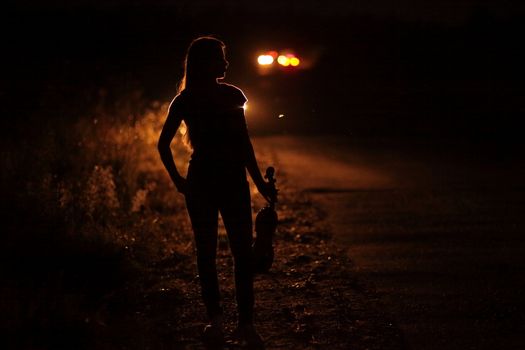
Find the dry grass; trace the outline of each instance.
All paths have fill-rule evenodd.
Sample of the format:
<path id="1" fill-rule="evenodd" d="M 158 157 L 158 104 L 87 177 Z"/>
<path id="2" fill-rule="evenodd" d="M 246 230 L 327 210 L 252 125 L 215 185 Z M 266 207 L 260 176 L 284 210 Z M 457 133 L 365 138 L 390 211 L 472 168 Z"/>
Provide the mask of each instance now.
<path id="1" fill-rule="evenodd" d="M 67 333 L 73 338 L 83 339 L 78 333 L 86 329 L 81 324 L 96 314 L 103 299 L 141 274 L 147 266 L 174 254 L 188 254 L 192 248 L 185 224 L 173 225 L 169 218 L 184 211 L 183 198 L 177 194 L 164 172 L 156 150 L 156 144 L 167 110 L 167 104 L 154 103 L 136 116 L 134 106 L 121 103 L 116 114 L 105 113 L 101 108 L 94 108 L 91 115 L 65 121 L 59 118 L 47 120 L 40 125 L 37 132 L 26 124 L 19 135 L 5 138 L 0 161 L 2 169 L 2 222 L 3 230 L 1 246 L 3 279 L 0 291 L 2 313 L 1 324 L 10 342 L 9 346 L 25 348 L 56 341 L 56 333 Z M 182 164 L 188 152 L 177 137 L 173 145 L 178 164 Z"/>

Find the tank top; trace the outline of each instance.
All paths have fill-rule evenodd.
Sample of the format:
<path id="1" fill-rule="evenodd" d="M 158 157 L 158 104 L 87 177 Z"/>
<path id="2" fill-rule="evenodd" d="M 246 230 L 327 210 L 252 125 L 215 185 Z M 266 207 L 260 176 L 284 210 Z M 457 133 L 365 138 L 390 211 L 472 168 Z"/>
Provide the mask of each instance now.
<path id="1" fill-rule="evenodd" d="M 242 106 L 248 101 L 243 92 L 238 88 L 232 85 L 224 83 L 220 83 L 215 86 L 200 89 L 185 89 L 174 99 L 173 103 L 179 112 L 187 127 L 191 144 L 193 150 L 190 162 L 190 166 L 204 169 L 208 172 L 223 172 L 232 168 L 245 167 L 245 147 L 244 142 L 248 132 Z"/>

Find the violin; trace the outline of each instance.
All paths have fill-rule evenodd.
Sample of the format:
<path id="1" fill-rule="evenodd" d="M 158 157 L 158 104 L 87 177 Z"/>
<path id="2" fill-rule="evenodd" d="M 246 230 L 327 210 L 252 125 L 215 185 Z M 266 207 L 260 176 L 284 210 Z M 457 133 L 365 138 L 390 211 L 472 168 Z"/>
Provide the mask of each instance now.
<path id="1" fill-rule="evenodd" d="M 264 178 L 267 179 L 272 190 L 270 196 L 270 202 L 257 213 L 255 221 L 255 227 L 256 237 L 252 248 L 253 252 L 253 269 L 254 273 L 267 273 L 270 269 L 273 263 L 274 257 L 273 239 L 275 234 L 278 222 L 278 217 L 275 209 L 275 205 L 277 202 L 277 190 L 275 186 L 276 181 L 274 177 L 275 171 L 274 167 L 267 167 Z"/>

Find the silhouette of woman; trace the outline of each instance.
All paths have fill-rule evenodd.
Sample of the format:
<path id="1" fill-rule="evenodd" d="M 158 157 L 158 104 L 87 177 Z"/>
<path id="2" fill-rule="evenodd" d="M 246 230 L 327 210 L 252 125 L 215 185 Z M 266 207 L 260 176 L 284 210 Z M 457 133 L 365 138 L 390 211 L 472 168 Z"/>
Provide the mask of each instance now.
<path id="1" fill-rule="evenodd" d="M 222 312 L 216 266 L 218 215 L 220 211 L 225 226 L 234 260 L 235 286 L 238 315 L 238 327 L 236 333 L 244 341 L 255 345 L 261 341 L 253 325 L 253 275 L 251 267 L 252 226 L 250 193 L 246 175 L 247 169 L 261 195 L 269 201 L 271 188 L 261 175 L 247 129 L 243 107 L 247 100 L 242 91 L 233 85 L 217 82 L 224 77 L 228 63 L 224 57 L 225 44 L 214 37 L 199 37 L 192 42 L 186 54 L 184 78 L 181 83 L 181 91 L 173 100 L 158 143 L 158 149 L 165 167 L 179 192 L 185 195 L 187 209 L 191 220 L 197 251 L 197 262 L 202 294 L 210 322 L 204 329 L 204 339 L 223 343 Z M 181 176 L 176 168 L 170 148 L 170 144 L 182 120 L 186 125 L 192 152 L 186 179 Z"/>

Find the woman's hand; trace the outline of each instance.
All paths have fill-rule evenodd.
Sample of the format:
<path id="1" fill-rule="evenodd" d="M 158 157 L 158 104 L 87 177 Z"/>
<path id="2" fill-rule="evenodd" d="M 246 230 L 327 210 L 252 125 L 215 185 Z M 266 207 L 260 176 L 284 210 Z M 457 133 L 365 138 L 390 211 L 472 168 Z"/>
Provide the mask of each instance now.
<path id="1" fill-rule="evenodd" d="M 273 187 L 270 183 L 263 180 L 255 184 L 260 194 L 269 202 L 273 201 L 271 199 L 276 200 L 276 197 L 278 190 Z"/>

